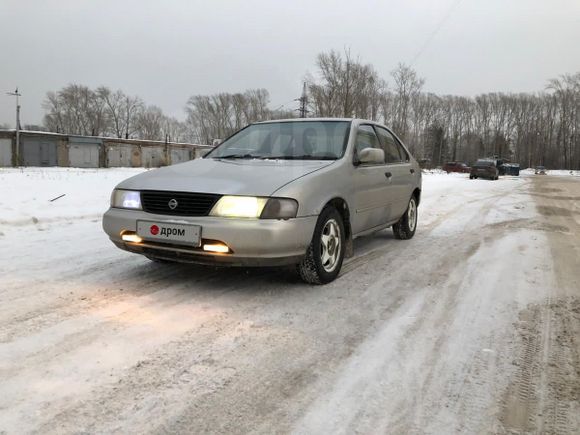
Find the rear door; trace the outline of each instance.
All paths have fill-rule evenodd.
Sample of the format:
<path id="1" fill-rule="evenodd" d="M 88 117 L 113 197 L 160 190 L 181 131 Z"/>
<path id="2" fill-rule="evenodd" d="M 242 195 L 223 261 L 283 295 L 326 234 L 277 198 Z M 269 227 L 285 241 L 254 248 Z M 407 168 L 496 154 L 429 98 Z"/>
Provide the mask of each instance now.
<path id="1" fill-rule="evenodd" d="M 390 183 L 391 205 L 388 220 L 391 222 L 397 220 L 403 215 L 407 208 L 412 193 L 413 179 L 413 170 L 408 153 L 389 130 L 382 127 L 374 126 L 382 146 L 385 151 L 386 167 L 386 171 L 390 176 Z"/>
<path id="2" fill-rule="evenodd" d="M 386 162 L 382 162 L 375 164 L 357 164 L 354 173 L 354 177 L 355 193 L 354 197 L 355 209 L 355 215 L 352 225 L 355 234 L 378 226 L 386 222 L 390 213 L 391 181 L 387 176 L 387 172 Z M 363 148 L 373 148 L 382 149 L 381 144 L 372 126 L 364 124 L 358 127 L 355 145 L 355 153 L 354 157 L 356 163 L 358 154 Z"/>

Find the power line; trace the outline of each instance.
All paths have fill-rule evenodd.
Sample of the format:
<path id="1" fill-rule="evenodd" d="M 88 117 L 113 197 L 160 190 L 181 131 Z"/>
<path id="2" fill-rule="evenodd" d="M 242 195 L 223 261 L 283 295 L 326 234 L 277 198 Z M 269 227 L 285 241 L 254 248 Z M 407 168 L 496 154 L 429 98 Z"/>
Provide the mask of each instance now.
<path id="1" fill-rule="evenodd" d="M 296 99 L 292 99 L 288 101 L 283 103 L 283 104 L 278 105 L 274 106 L 277 108 L 273 109 L 272 110 L 272 111 L 276 111 L 280 110 L 290 103 L 291 103 L 297 100 Z"/>
<path id="2" fill-rule="evenodd" d="M 7 95 L 14 96 L 16 97 L 16 146 L 15 150 L 16 158 L 16 164 L 19 165 L 20 163 L 20 127 L 21 129 L 20 122 L 20 111 L 21 105 L 20 107 L 19 98 L 23 95 L 19 91 L 18 86 L 14 92 L 8 92 Z"/>
<path id="3" fill-rule="evenodd" d="M 436 27 L 434 31 L 430 34 L 425 42 L 418 51 L 412 59 L 409 66 L 413 66 L 417 60 L 423 53 L 430 43 L 443 27 L 452 14 L 459 5 L 462 0 L 456 0 L 451 6 Z"/>
<path id="4" fill-rule="evenodd" d="M 299 109 L 295 109 L 300 112 L 300 118 L 305 118 L 307 113 L 309 112 L 306 107 L 308 102 L 308 99 L 306 89 L 306 82 L 304 82 L 303 85 L 303 89 L 301 97 L 295 100 L 296 101 L 300 102 L 300 106 Z"/>

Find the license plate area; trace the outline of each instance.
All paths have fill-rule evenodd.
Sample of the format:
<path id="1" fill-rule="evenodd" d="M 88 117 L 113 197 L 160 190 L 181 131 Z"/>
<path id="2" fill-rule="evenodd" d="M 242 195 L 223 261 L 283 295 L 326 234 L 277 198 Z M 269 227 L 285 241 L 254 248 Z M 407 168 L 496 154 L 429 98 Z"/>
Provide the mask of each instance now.
<path id="1" fill-rule="evenodd" d="M 197 225 L 176 223 L 159 221 L 151 221 L 137 220 L 137 235 L 146 240 L 187 245 L 197 247 L 201 246 L 201 226 Z"/>

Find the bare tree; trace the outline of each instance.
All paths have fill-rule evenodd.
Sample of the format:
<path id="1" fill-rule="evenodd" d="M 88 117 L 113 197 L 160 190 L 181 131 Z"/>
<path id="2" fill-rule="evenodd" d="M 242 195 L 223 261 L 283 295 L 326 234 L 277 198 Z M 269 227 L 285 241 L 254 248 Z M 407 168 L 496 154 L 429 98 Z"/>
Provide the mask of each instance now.
<path id="1" fill-rule="evenodd" d="M 393 128 L 395 128 L 403 139 L 406 139 L 409 131 L 409 113 L 413 100 L 418 97 L 424 84 L 424 79 L 420 78 L 414 70 L 410 66 L 400 63 L 396 69 L 390 73 L 394 81 L 394 90 L 395 97 L 394 102 L 397 108 L 396 110 L 397 114 Z"/>
<path id="2" fill-rule="evenodd" d="M 525 166 L 544 165 L 548 167 L 580 169 L 580 73 L 563 75 L 548 81 L 545 91 L 532 94 L 487 93 L 473 97 L 441 96 L 423 92 L 424 80 L 409 66 L 400 63 L 391 73 L 392 85 L 390 89 L 371 64 L 363 64 L 347 50 L 342 54 L 336 51 L 319 54 L 316 59 L 316 74 L 306 74 L 309 110 L 314 116 L 355 117 L 379 120 L 391 127 L 410 148 L 416 157 L 430 159 L 435 165 L 451 159 L 472 162 L 477 158 L 495 155 L 514 160 Z M 196 95 L 189 98 L 185 110 L 187 117 L 185 123 L 165 116 L 159 107 L 146 106 L 140 98 L 128 96 L 120 90 L 114 92 L 103 86 L 93 91 L 86 86 L 71 84 L 55 92 L 48 92 L 43 105 L 45 110 L 44 127 L 50 131 L 73 134 L 97 134 L 151 139 L 211 143 L 213 139 L 226 137 L 249 123 L 266 119 L 294 117 L 293 111 L 268 108 L 269 95 L 266 89 L 253 89 L 240 93 L 221 93 L 210 95 Z"/>
<path id="3" fill-rule="evenodd" d="M 317 116 L 350 117 L 360 117 L 374 119 L 378 119 L 380 108 L 386 87 L 386 83 L 370 64 L 363 64 L 357 59 L 353 59 L 351 53 L 347 49 L 344 56 L 335 51 L 319 54 L 316 61 L 317 69 L 317 76 L 307 75 L 307 81 L 311 111 Z"/>
<path id="4" fill-rule="evenodd" d="M 192 141 L 204 144 L 211 144 L 214 139 L 223 139 L 249 123 L 272 118 L 273 112 L 268 108 L 269 94 L 265 89 L 255 89 L 240 93 L 233 94 L 221 93 L 207 96 L 199 95 L 190 97 L 186 106 L 187 117 L 186 122 L 188 135 Z"/>
<path id="5" fill-rule="evenodd" d="M 133 97 L 125 96 L 122 105 L 122 117 L 125 134 L 126 139 L 130 138 L 137 130 L 137 119 L 139 115 L 145 108 L 143 101 L 138 97 Z"/>
<path id="6" fill-rule="evenodd" d="M 124 118 L 123 109 L 124 111 L 125 94 L 119 90 L 113 93 L 108 87 L 101 86 L 96 91 L 97 97 L 102 100 L 106 108 L 106 112 L 109 120 L 112 131 L 115 137 L 122 138 L 125 131 L 123 118 Z"/>

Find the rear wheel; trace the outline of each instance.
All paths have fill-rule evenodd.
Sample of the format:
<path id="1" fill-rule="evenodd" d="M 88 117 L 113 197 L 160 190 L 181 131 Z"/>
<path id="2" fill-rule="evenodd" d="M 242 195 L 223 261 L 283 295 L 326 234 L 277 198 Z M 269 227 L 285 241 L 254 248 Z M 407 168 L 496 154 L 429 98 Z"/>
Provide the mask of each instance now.
<path id="1" fill-rule="evenodd" d="M 345 237 L 344 224 L 340 213 L 333 207 L 326 207 L 320 215 L 314 232 L 312 240 L 305 257 L 297 266 L 297 270 L 303 281 L 312 284 L 324 284 L 333 281 L 338 275 L 340 271 L 344 257 L 345 247 Z"/>
<path id="2" fill-rule="evenodd" d="M 398 222 L 393 225 L 393 231 L 396 238 L 402 240 L 406 240 L 411 239 L 414 235 L 416 230 L 417 224 L 418 213 L 417 206 L 417 202 L 415 196 L 412 196 L 409 202 L 408 208 Z"/>

